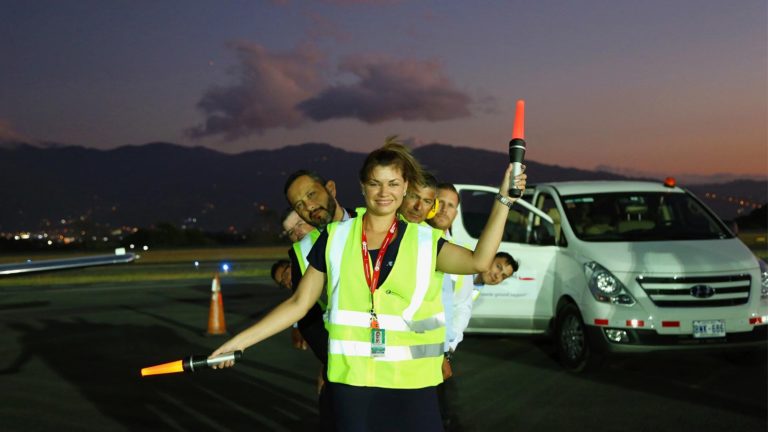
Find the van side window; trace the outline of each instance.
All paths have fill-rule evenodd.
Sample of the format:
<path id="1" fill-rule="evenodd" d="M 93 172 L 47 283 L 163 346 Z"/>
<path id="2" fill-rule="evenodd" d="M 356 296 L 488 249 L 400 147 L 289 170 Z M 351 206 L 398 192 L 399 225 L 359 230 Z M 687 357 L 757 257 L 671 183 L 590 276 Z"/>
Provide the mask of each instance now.
<path id="1" fill-rule="evenodd" d="M 479 237 L 488 219 L 490 210 L 495 200 L 495 193 L 473 190 L 463 190 L 461 193 L 461 203 L 460 208 L 464 227 L 469 235 L 476 239 Z M 507 221 L 502 238 L 503 242 L 527 243 L 529 219 L 531 219 L 529 211 L 523 207 L 515 205 L 509 212 Z"/>
<path id="2" fill-rule="evenodd" d="M 566 245 L 565 238 L 562 234 L 561 223 L 561 216 L 554 199 L 549 193 L 540 193 L 536 199 L 536 207 L 543 211 L 552 219 L 553 223 L 549 224 L 543 219 L 537 216 L 533 219 L 533 228 L 535 243 L 543 245 Z"/>

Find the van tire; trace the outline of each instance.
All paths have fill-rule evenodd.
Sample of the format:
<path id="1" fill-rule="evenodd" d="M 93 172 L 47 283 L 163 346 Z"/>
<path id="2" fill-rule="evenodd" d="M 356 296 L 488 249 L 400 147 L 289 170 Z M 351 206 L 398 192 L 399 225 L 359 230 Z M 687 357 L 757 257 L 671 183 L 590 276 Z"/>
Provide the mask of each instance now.
<path id="1" fill-rule="evenodd" d="M 562 366 L 569 371 L 575 373 L 580 373 L 594 368 L 600 361 L 600 357 L 591 347 L 587 335 L 584 323 L 578 308 L 574 303 L 568 303 L 559 310 L 556 321 L 554 337 L 559 360 Z"/>

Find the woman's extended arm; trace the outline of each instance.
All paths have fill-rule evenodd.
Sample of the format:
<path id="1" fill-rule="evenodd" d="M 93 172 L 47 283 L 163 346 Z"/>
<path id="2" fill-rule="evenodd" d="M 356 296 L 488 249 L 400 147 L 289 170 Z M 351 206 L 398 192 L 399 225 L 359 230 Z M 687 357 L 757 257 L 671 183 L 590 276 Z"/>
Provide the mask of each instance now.
<path id="1" fill-rule="evenodd" d="M 326 275 L 310 265 L 301 279 L 297 289 L 291 297 L 273 309 L 262 319 L 226 342 L 212 353 L 211 357 L 226 353 L 245 349 L 287 328 L 302 318 L 318 299 L 325 284 Z M 230 367 L 235 363 L 230 361 L 221 364 L 220 367 Z"/>
<path id="2" fill-rule="evenodd" d="M 444 244 L 438 255 L 437 264 L 437 269 L 446 273 L 455 274 L 472 274 L 486 271 L 491 265 L 499 247 L 507 219 L 509 208 L 495 199 L 488 219 L 479 239 L 474 251 L 448 243 Z M 510 198 L 508 194 L 510 186 L 510 177 L 512 170 L 512 164 L 510 164 L 505 172 L 503 180 L 498 193 L 514 202 L 517 198 Z M 514 178 L 515 187 L 524 191 L 527 177 L 524 172 Z"/>

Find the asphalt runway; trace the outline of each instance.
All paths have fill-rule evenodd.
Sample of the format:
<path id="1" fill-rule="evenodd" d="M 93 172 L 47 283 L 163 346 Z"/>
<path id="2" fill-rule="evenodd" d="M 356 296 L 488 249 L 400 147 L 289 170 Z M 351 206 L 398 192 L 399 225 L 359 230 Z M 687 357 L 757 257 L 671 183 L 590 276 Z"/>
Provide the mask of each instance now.
<path id="1" fill-rule="evenodd" d="M 140 368 L 173 360 L 192 354 L 207 354 L 226 339 L 220 336 L 206 336 L 209 303 L 210 279 L 150 283 L 0 287 L 0 431 L 72 431 L 300 431 L 317 429 L 316 378 L 319 365 L 310 352 L 293 350 L 287 330 L 247 351 L 244 360 L 233 369 L 140 378 Z M 469 335 L 457 351 L 451 397 L 454 407 L 453 431 L 766 431 L 768 427 L 768 368 L 764 355 L 748 357 L 711 354 L 661 354 L 612 359 L 590 375 L 573 375 L 559 369 L 546 339 L 536 338 Z M 233 334 L 247 326 L 288 295 L 265 277 L 245 279 L 223 276 L 222 285 L 228 331 Z"/>

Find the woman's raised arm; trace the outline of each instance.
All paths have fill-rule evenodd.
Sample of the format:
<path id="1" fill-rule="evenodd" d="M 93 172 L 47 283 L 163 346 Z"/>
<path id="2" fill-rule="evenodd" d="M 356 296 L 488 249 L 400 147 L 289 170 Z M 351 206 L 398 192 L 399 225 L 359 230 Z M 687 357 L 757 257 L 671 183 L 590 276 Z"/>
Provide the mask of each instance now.
<path id="1" fill-rule="evenodd" d="M 500 245 L 509 209 L 508 205 L 502 204 L 497 198 L 493 205 L 489 217 L 477 243 L 474 251 L 449 243 L 444 244 L 438 255 L 437 264 L 437 270 L 452 274 L 476 274 L 487 270 L 491 265 Z M 511 163 L 506 170 L 498 193 L 508 202 L 513 203 L 517 198 L 509 197 L 510 181 L 512 169 Z M 525 189 L 527 176 L 524 171 L 513 179 L 515 187 L 521 190 Z"/>

